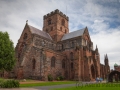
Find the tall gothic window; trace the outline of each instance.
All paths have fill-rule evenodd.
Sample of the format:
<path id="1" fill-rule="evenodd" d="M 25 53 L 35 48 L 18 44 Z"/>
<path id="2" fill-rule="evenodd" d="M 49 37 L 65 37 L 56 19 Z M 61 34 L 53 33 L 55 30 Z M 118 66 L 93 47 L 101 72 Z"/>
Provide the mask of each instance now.
<path id="1" fill-rule="evenodd" d="M 63 19 L 62 18 L 61 25 L 65 26 L 65 20 Z"/>
<path id="2" fill-rule="evenodd" d="M 64 45 L 62 43 L 62 51 L 64 49 Z"/>
<path id="3" fill-rule="evenodd" d="M 20 53 L 18 53 L 18 58 L 20 58 Z"/>
<path id="4" fill-rule="evenodd" d="M 75 59 L 73 57 L 73 52 L 71 52 L 70 55 L 70 60 L 71 60 Z"/>
<path id="5" fill-rule="evenodd" d="M 51 32 L 53 29 L 53 27 L 51 27 Z"/>
<path id="6" fill-rule="evenodd" d="M 71 69 L 73 69 L 73 63 L 71 63 Z"/>
<path id="7" fill-rule="evenodd" d="M 65 60 L 63 58 L 62 63 L 62 67 L 64 70 L 65 66 Z"/>
<path id="8" fill-rule="evenodd" d="M 61 32 L 62 31 L 62 27 L 60 27 Z"/>
<path id="9" fill-rule="evenodd" d="M 35 69 L 36 64 L 36 60 L 34 58 L 32 61 L 32 69 Z"/>
<path id="10" fill-rule="evenodd" d="M 85 42 L 86 46 L 87 44 L 87 39 Z"/>
<path id="11" fill-rule="evenodd" d="M 18 62 L 20 59 L 20 53 L 18 53 Z"/>
<path id="12" fill-rule="evenodd" d="M 22 44 L 21 42 L 20 49 L 20 53 L 23 49 L 23 47 L 24 49 L 26 45 L 24 41 Z"/>
<path id="13" fill-rule="evenodd" d="M 51 59 L 51 67 L 55 67 L 55 62 L 56 58 L 53 56 Z"/>

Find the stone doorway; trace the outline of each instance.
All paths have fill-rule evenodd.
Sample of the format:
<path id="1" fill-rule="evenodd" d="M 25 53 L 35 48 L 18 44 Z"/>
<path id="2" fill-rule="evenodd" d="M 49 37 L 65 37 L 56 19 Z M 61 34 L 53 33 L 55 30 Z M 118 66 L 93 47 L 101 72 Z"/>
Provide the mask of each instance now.
<path id="1" fill-rule="evenodd" d="M 92 79 L 95 79 L 95 70 L 93 65 L 91 65 L 91 71 Z"/>

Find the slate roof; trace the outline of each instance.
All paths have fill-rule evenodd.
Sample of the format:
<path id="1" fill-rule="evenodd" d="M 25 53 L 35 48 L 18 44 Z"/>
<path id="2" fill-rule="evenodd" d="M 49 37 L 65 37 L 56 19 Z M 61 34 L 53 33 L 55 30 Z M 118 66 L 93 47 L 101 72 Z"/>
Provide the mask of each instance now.
<path id="1" fill-rule="evenodd" d="M 31 33 L 39 35 L 51 40 L 52 40 L 51 36 L 47 33 L 36 28 L 32 26 L 28 25 L 30 29 Z"/>
<path id="2" fill-rule="evenodd" d="M 65 40 L 76 37 L 81 36 L 82 36 L 85 30 L 85 28 L 72 32 L 66 34 L 62 37 L 61 41 Z"/>

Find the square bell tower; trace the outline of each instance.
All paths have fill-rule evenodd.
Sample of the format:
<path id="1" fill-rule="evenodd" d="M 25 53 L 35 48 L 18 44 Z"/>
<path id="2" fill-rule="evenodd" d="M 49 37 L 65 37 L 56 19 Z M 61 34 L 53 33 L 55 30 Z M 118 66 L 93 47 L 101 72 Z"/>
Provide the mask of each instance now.
<path id="1" fill-rule="evenodd" d="M 69 33 L 69 29 L 68 24 L 69 18 L 67 16 L 57 9 L 56 10 L 51 12 L 51 13 L 46 14 L 48 15 L 44 15 L 43 20 L 44 18 L 43 25 L 43 31 L 48 32 L 46 33 L 50 33 L 48 34 L 52 37 L 53 41 L 57 42 L 61 40 L 64 34 Z"/>

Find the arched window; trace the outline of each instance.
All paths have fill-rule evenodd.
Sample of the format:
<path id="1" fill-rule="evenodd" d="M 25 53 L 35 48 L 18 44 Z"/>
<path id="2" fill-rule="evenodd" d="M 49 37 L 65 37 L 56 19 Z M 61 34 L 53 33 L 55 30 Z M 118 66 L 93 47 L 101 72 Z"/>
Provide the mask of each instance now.
<path id="1" fill-rule="evenodd" d="M 51 32 L 53 29 L 53 27 L 51 27 Z"/>
<path id="2" fill-rule="evenodd" d="M 71 63 L 71 69 L 73 69 L 73 63 Z"/>
<path id="3" fill-rule="evenodd" d="M 27 33 L 25 33 L 23 37 L 24 40 L 28 39 L 27 38 Z"/>
<path id="4" fill-rule="evenodd" d="M 71 47 L 74 47 L 74 42 L 72 40 L 71 45 Z"/>
<path id="5" fill-rule="evenodd" d="M 22 44 L 21 42 L 20 48 L 20 52 L 24 49 L 26 45 L 24 41 Z"/>
<path id="6" fill-rule="evenodd" d="M 75 59 L 73 57 L 73 52 L 71 52 L 70 55 L 70 60 L 71 60 Z"/>
<path id="7" fill-rule="evenodd" d="M 87 44 L 87 39 L 85 42 L 86 46 Z"/>
<path id="8" fill-rule="evenodd" d="M 18 58 L 20 58 L 20 53 L 18 53 Z"/>
<path id="9" fill-rule="evenodd" d="M 45 41 L 44 40 L 41 42 L 42 46 L 45 46 Z"/>
<path id="10" fill-rule="evenodd" d="M 62 51 L 64 49 L 64 45 L 62 43 Z"/>
<path id="11" fill-rule="evenodd" d="M 52 24 L 51 23 L 51 19 L 48 20 L 48 25 Z"/>
<path id="12" fill-rule="evenodd" d="M 33 59 L 32 62 L 32 69 L 35 69 L 36 63 L 35 59 Z"/>
<path id="13" fill-rule="evenodd" d="M 63 19 L 62 18 L 61 25 L 65 26 L 65 20 Z"/>
<path id="14" fill-rule="evenodd" d="M 63 58 L 62 63 L 62 67 L 64 70 L 65 66 L 65 60 Z"/>
<path id="15" fill-rule="evenodd" d="M 51 67 L 55 67 L 55 62 L 56 58 L 53 56 L 51 59 Z"/>
<path id="16" fill-rule="evenodd" d="M 62 27 L 60 27 L 61 32 L 62 31 Z"/>

